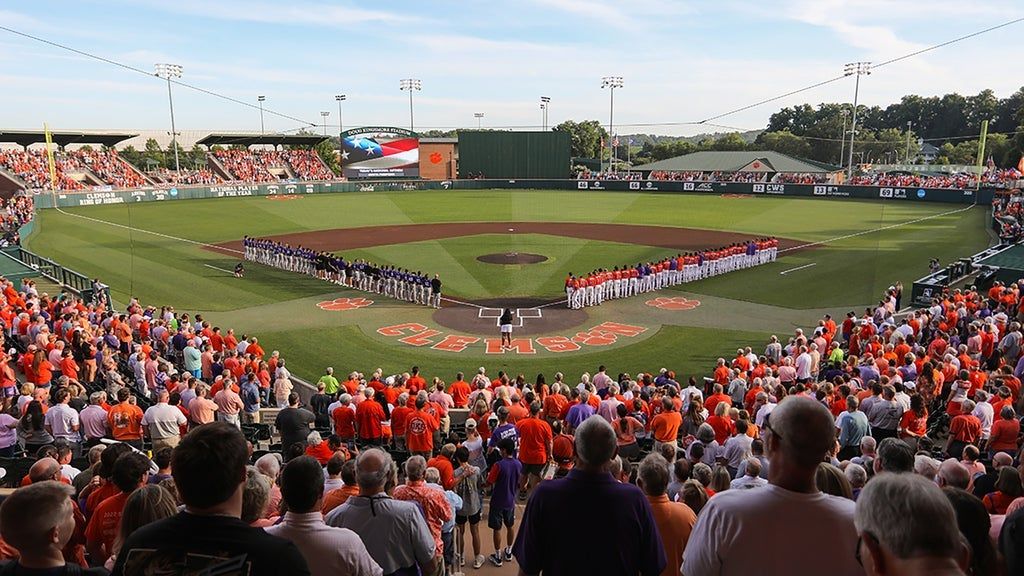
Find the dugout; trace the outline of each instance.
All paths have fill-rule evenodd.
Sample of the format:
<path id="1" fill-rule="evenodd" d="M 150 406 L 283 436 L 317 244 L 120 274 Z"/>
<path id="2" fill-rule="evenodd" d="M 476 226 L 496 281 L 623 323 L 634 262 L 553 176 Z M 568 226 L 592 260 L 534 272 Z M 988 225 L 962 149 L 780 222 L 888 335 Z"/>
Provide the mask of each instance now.
<path id="1" fill-rule="evenodd" d="M 1007 283 L 1024 278 L 1024 244 L 1001 244 L 989 248 L 968 258 L 960 258 L 935 272 L 915 281 L 912 286 L 910 306 L 929 307 L 933 298 L 940 297 L 945 291 L 958 288 L 965 288 L 973 285 L 984 292 L 997 280 Z"/>
<path id="2" fill-rule="evenodd" d="M 570 151 L 570 135 L 566 132 L 551 131 L 547 132 L 459 131 L 459 147 L 458 172 L 459 178 L 538 179 L 568 179 L 571 174 Z"/>

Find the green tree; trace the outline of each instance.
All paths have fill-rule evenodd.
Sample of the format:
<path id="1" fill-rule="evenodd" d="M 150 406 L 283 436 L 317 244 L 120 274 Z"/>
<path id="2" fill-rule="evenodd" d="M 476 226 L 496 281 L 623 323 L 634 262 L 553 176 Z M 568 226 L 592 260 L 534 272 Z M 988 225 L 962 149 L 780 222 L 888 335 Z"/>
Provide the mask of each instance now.
<path id="1" fill-rule="evenodd" d="M 145 144 L 145 150 L 143 153 L 143 163 L 146 164 L 145 169 L 150 169 L 150 165 L 155 165 L 157 167 L 166 167 L 166 166 L 164 153 L 155 138 L 148 138 Z"/>
<path id="2" fill-rule="evenodd" d="M 144 169 L 143 154 L 137 150 L 134 146 L 128 145 L 119 152 L 119 156 L 124 160 L 136 166 Z"/>
<path id="3" fill-rule="evenodd" d="M 607 132 L 597 120 L 589 120 L 578 122 L 567 120 L 552 128 L 556 131 L 566 132 L 570 135 L 572 156 L 586 158 L 597 158 L 601 152 L 601 141 L 604 140 L 607 146 Z"/>
<path id="4" fill-rule="evenodd" d="M 809 158 L 811 154 L 811 146 L 805 138 L 798 136 L 787 130 L 781 130 L 781 131 L 761 133 L 756 142 L 756 147 L 785 154 L 799 158 Z"/>
<path id="5" fill-rule="evenodd" d="M 722 151 L 739 151 L 746 150 L 748 147 L 747 143 L 738 133 L 732 132 L 715 139 L 711 142 L 710 147 L 711 150 Z"/>
<path id="6" fill-rule="evenodd" d="M 189 165 L 198 169 L 206 167 L 207 165 L 206 151 L 198 144 L 194 144 L 192 148 L 188 153 L 188 161 Z"/>

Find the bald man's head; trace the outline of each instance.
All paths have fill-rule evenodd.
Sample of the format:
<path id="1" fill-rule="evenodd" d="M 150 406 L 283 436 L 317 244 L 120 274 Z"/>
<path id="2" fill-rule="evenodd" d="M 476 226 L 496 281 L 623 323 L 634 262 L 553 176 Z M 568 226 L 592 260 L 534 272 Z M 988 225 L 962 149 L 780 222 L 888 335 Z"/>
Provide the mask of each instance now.
<path id="1" fill-rule="evenodd" d="M 996 468 L 1012 465 L 1012 456 L 1005 452 L 997 452 L 993 457 L 993 466 Z"/>
<path id="2" fill-rule="evenodd" d="M 41 482 L 51 480 L 55 480 L 57 475 L 60 471 L 61 466 L 56 459 L 47 457 L 39 460 L 34 463 L 29 470 L 29 477 L 32 483 Z"/>
<path id="3" fill-rule="evenodd" d="M 389 454 L 379 449 L 367 449 L 359 455 L 356 462 L 357 483 L 364 494 L 373 494 L 384 490 L 393 468 L 393 462 Z"/>
<path id="4" fill-rule="evenodd" d="M 769 426 L 774 437 L 774 449 L 783 451 L 788 459 L 798 466 L 806 468 L 813 474 L 826 454 L 835 444 L 835 429 L 834 420 L 828 409 L 818 401 L 802 396 L 788 396 L 770 413 Z"/>

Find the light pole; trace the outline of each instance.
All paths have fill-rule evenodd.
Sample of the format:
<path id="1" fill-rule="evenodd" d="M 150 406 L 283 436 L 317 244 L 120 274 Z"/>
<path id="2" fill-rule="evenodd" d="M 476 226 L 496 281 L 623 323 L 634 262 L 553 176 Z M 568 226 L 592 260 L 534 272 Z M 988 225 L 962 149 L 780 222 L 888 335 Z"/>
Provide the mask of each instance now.
<path id="1" fill-rule="evenodd" d="M 905 158 L 905 163 L 910 165 L 909 154 L 910 156 L 911 139 L 912 121 L 907 121 L 907 140 Z"/>
<path id="2" fill-rule="evenodd" d="M 180 172 L 178 149 L 176 138 L 177 134 L 175 124 L 171 86 L 171 80 L 174 78 L 181 78 L 183 73 L 183 69 L 181 65 L 162 63 L 155 64 L 155 76 L 166 79 L 167 83 L 170 113 L 171 123 L 172 146 L 174 151 L 175 165 L 176 172 Z"/>
<path id="3" fill-rule="evenodd" d="M 609 173 L 613 168 L 613 162 L 614 146 L 612 145 L 614 104 L 614 89 L 623 87 L 624 84 L 622 76 L 607 76 L 602 78 L 601 88 L 609 88 L 610 94 L 610 109 L 608 134 L 609 142 Z"/>
<path id="4" fill-rule="evenodd" d="M 326 138 L 327 135 L 327 119 L 330 113 L 329 111 L 321 111 L 320 114 L 323 119 L 323 133 Z"/>
<path id="5" fill-rule="evenodd" d="M 548 121 L 548 112 L 550 104 L 550 97 L 542 96 L 540 97 L 541 102 L 540 107 L 542 111 L 542 127 L 543 131 L 547 131 Z"/>
<path id="6" fill-rule="evenodd" d="M 421 80 L 410 78 L 408 79 L 400 79 L 400 90 L 409 92 L 410 129 L 411 132 L 414 132 L 413 91 L 420 91 L 422 86 Z"/>
<path id="7" fill-rule="evenodd" d="M 480 112 L 475 112 L 474 115 L 478 122 L 478 130 L 481 129 L 482 125 L 482 118 L 484 117 L 484 113 Z"/>
<path id="8" fill-rule="evenodd" d="M 860 61 L 846 64 L 844 67 L 844 76 L 856 75 L 855 88 L 851 126 L 851 142 L 848 154 L 849 164 L 847 168 L 847 181 L 852 180 L 853 168 L 853 162 L 854 144 L 856 131 L 857 113 L 859 90 L 859 81 L 861 75 L 870 74 L 871 62 Z"/>
<path id="9" fill-rule="evenodd" d="M 840 113 L 842 118 L 843 126 L 841 134 L 841 147 L 839 159 L 839 167 L 842 168 L 844 159 L 846 128 L 847 117 L 849 112 L 844 107 Z"/>
<path id="10" fill-rule="evenodd" d="M 257 98 L 259 103 L 260 112 L 261 128 L 261 135 L 262 137 L 265 133 L 264 120 L 263 103 L 266 99 L 266 97 L 260 94 Z"/>
<path id="11" fill-rule="evenodd" d="M 344 94 L 339 94 L 334 96 L 338 104 L 339 132 L 339 133 L 344 131 L 343 129 L 342 102 L 346 100 L 347 96 Z"/>

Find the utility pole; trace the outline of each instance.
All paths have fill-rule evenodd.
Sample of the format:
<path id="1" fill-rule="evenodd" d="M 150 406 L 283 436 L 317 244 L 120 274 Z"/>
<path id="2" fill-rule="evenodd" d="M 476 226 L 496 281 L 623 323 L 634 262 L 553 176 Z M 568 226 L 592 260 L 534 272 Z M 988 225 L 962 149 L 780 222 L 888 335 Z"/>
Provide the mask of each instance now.
<path id="1" fill-rule="evenodd" d="M 856 131 L 857 111 L 859 92 L 859 81 L 861 75 L 870 74 L 871 66 L 870 62 L 861 61 L 846 64 L 844 68 L 844 76 L 856 75 L 855 88 L 851 126 L 850 147 L 848 153 L 849 164 L 847 168 L 847 182 L 852 181 L 853 169 L 853 156 Z"/>

